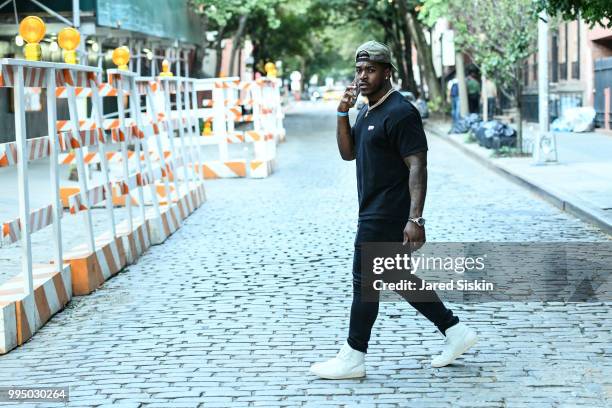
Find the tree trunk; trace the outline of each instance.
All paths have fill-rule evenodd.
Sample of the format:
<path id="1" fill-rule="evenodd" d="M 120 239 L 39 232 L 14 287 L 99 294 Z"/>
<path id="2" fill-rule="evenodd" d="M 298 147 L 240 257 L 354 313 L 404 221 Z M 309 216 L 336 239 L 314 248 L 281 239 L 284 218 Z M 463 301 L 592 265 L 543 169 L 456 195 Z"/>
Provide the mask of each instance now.
<path id="1" fill-rule="evenodd" d="M 521 99 L 522 89 L 522 67 L 517 67 L 516 71 L 515 90 L 515 105 L 517 110 L 516 114 L 517 122 L 517 149 L 519 154 L 523 153 L 522 152 L 523 131 L 522 118 L 522 103 Z"/>
<path id="2" fill-rule="evenodd" d="M 407 15 L 408 11 L 404 0 L 397 2 L 397 9 L 398 13 L 397 18 L 398 35 L 400 43 L 402 42 L 402 33 L 403 35 L 403 44 L 402 61 L 397 61 L 403 64 L 405 72 L 406 84 L 403 83 L 403 88 L 409 90 L 416 96 L 417 94 L 417 86 L 414 77 L 412 62 L 411 34 L 407 23 L 407 19 L 402 17 Z"/>
<path id="3" fill-rule="evenodd" d="M 402 89 L 406 89 L 406 73 L 403 64 L 403 51 L 401 43 L 401 37 L 398 36 L 397 25 L 390 21 L 379 19 L 378 22 L 383 27 L 384 31 L 384 42 L 389 45 L 394 55 L 393 55 L 396 61 L 396 65 L 398 69 L 397 73 L 399 77 L 402 81 Z"/>
<path id="4" fill-rule="evenodd" d="M 197 77 L 201 77 L 203 74 L 204 59 L 206 55 L 206 50 L 208 43 L 206 35 L 208 24 L 208 19 L 205 14 L 201 14 L 200 17 L 202 34 L 201 38 L 201 42 L 199 46 L 196 46 L 195 52 L 194 63 L 194 71 L 192 76 Z"/>
<path id="5" fill-rule="evenodd" d="M 419 59 L 419 63 L 423 65 L 423 70 L 425 74 L 428 87 L 430 100 L 438 100 L 442 102 L 444 101 L 441 91 L 440 85 L 436 76 L 433 64 L 431 50 L 425 38 L 422 28 L 422 26 L 415 15 L 411 12 L 405 14 L 406 23 L 409 28 L 412 39 L 414 41 Z"/>
<path id="6" fill-rule="evenodd" d="M 255 79 L 256 72 L 259 72 L 257 71 L 257 67 L 259 60 L 259 46 L 257 40 L 253 38 L 252 41 L 252 53 L 251 53 L 253 60 L 252 72 L 253 78 L 251 79 Z"/>
<path id="7" fill-rule="evenodd" d="M 398 74 L 401 79 L 402 84 L 401 87 L 402 90 L 408 90 L 408 84 L 405 67 L 405 56 L 403 55 L 404 51 L 401 42 L 401 38 L 399 30 L 399 24 L 396 23 L 394 24 L 395 32 L 393 38 L 392 45 L 395 58 L 396 65 L 398 70 Z"/>
<path id="8" fill-rule="evenodd" d="M 408 28 L 402 23 L 403 42 L 404 48 L 404 56 L 406 68 L 407 88 L 417 96 L 418 90 L 414 76 L 414 72 L 412 62 L 412 43 L 410 34 Z"/>
<path id="9" fill-rule="evenodd" d="M 426 94 L 424 85 L 425 81 L 425 77 L 422 64 L 417 64 L 417 68 L 419 71 L 419 79 L 420 77 L 419 86 L 419 91 L 423 98 L 427 97 L 425 96 Z"/>
<path id="10" fill-rule="evenodd" d="M 393 45 L 393 36 L 392 29 L 386 23 L 381 21 L 381 25 L 383 26 L 384 30 L 384 43 Z"/>
<path id="11" fill-rule="evenodd" d="M 229 76 L 240 75 L 239 67 L 235 67 L 235 64 L 238 53 L 241 49 L 240 43 L 244 34 L 246 24 L 247 20 L 247 15 L 240 16 L 238 28 L 233 38 L 231 55 L 230 59 Z"/>
<path id="12" fill-rule="evenodd" d="M 301 77 L 300 84 L 300 92 L 302 92 L 303 93 L 306 89 L 305 84 L 306 86 L 307 80 L 306 73 L 307 69 L 306 58 L 302 56 L 301 58 L 300 56 L 300 71 L 302 75 Z"/>
<path id="13" fill-rule="evenodd" d="M 216 57 L 215 64 L 215 77 L 220 77 L 221 75 L 222 55 L 223 50 L 219 43 L 217 43 L 215 47 L 215 53 Z"/>
<path id="14" fill-rule="evenodd" d="M 217 33 L 217 37 L 215 40 L 215 53 L 216 57 L 215 64 L 215 77 L 219 77 L 221 73 L 222 59 L 222 55 L 223 51 L 222 44 L 224 32 L 224 28 L 220 28 Z"/>

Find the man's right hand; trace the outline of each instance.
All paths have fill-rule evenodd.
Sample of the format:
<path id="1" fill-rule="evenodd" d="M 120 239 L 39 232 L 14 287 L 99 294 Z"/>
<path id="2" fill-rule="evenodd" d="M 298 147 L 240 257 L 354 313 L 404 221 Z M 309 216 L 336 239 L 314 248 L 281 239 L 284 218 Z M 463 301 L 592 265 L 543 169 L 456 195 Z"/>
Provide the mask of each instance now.
<path id="1" fill-rule="evenodd" d="M 356 102 L 356 98 L 354 92 L 357 87 L 353 85 L 349 85 L 346 89 L 342 97 L 337 109 L 340 112 L 348 112 L 350 108 L 354 106 Z"/>

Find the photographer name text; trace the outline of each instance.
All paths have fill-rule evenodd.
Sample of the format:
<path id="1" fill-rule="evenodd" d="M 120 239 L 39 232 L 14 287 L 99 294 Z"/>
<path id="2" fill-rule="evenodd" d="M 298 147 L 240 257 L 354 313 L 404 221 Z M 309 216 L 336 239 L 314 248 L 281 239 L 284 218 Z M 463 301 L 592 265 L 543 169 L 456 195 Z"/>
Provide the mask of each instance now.
<path id="1" fill-rule="evenodd" d="M 429 282 L 421 279 L 419 286 L 416 281 L 406 280 L 402 280 L 395 282 L 386 282 L 382 280 L 373 280 L 373 288 L 378 291 L 383 291 L 387 290 L 394 291 L 420 291 L 425 290 L 456 291 L 494 291 L 494 284 L 485 280 L 470 280 L 461 279 L 445 282 Z"/>

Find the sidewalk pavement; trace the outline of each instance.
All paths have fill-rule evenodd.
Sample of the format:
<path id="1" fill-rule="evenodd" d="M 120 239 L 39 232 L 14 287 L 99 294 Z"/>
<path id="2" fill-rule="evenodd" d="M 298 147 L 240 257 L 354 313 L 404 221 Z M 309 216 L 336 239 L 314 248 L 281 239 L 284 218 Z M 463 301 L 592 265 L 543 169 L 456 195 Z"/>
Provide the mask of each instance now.
<path id="1" fill-rule="evenodd" d="M 480 146 L 476 143 L 466 143 L 467 134 L 447 134 L 451 123 L 431 122 L 426 125 L 431 133 L 444 139 L 484 165 L 502 174 L 558 207 L 600 228 L 607 233 L 612 234 L 612 137 L 595 132 L 581 133 L 557 133 L 558 163 L 536 165 L 531 157 L 502 157 L 496 158 L 492 156 L 493 151 Z M 528 127 L 523 138 L 529 138 Z"/>

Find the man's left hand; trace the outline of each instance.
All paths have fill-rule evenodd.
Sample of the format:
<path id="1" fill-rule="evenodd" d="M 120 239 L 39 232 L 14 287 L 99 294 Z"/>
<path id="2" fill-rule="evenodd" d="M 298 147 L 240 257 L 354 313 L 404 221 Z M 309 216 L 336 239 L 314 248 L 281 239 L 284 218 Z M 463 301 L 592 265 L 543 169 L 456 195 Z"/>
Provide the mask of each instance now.
<path id="1" fill-rule="evenodd" d="M 423 246 L 426 240 L 425 228 L 417 225 L 413 221 L 408 221 L 404 229 L 403 234 L 404 238 L 403 245 L 410 245 L 410 249 L 413 251 L 417 250 Z"/>

